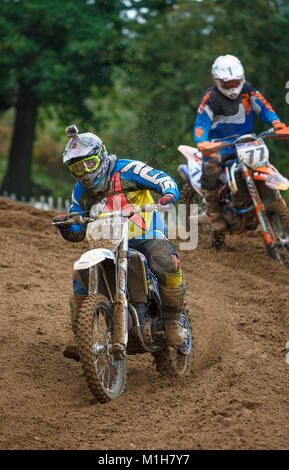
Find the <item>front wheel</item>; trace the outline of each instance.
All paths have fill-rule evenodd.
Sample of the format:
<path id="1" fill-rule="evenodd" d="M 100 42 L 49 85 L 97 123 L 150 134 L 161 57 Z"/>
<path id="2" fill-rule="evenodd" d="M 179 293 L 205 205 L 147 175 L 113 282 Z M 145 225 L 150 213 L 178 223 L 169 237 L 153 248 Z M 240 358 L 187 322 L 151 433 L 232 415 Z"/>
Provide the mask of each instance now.
<path id="1" fill-rule="evenodd" d="M 185 183 L 181 192 L 180 193 L 179 203 L 181 204 L 185 204 L 186 206 L 186 229 L 189 233 L 190 227 L 190 205 L 192 204 L 196 204 L 200 205 L 200 208 L 203 209 L 200 198 L 197 194 L 193 188 L 189 183 Z"/>
<path id="2" fill-rule="evenodd" d="M 277 244 L 277 248 L 278 254 L 283 262 L 287 263 L 288 267 L 289 259 L 289 208 L 283 203 L 282 199 L 278 199 L 267 207 L 266 211 L 273 231 L 276 239 Z"/>
<path id="3" fill-rule="evenodd" d="M 77 329 L 77 339 L 80 357 L 85 378 L 90 389 L 97 401 L 103 403 L 119 397 L 124 390 L 126 378 L 126 359 L 116 360 L 112 354 L 113 334 L 113 307 L 111 302 L 103 295 L 98 294 L 88 296 L 81 306 L 79 313 Z"/>

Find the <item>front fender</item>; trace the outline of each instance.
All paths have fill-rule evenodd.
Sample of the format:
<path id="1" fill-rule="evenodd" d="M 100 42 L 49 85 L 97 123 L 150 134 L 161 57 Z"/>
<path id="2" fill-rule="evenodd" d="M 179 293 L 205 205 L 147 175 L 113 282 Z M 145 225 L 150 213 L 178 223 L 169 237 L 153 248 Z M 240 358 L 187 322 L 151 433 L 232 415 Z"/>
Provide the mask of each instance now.
<path id="1" fill-rule="evenodd" d="M 183 145 L 182 145 L 177 148 L 185 157 L 187 160 L 187 165 L 181 165 L 178 167 L 178 171 L 183 180 L 188 181 L 194 189 L 196 193 L 203 197 L 201 186 L 202 164 L 202 154 L 197 150 L 199 149 Z"/>
<path id="2" fill-rule="evenodd" d="M 190 160 L 202 161 L 202 155 L 200 151 L 196 147 L 192 147 L 185 145 L 181 145 L 176 149 L 181 153 L 182 153 L 185 158 L 189 161 Z"/>
<path id="3" fill-rule="evenodd" d="M 100 263 L 107 258 L 112 260 L 115 261 L 115 256 L 112 251 L 111 251 L 107 249 L 93 249 L 88 251 L 81 255 L 81 257 L 74 264 L 74 270 L 78 270 L 87 269 L 91 267 Z"/>
<path id="4" fill-rule="evenodd" d="M 267 167 L 262 167 L 256 168 L 253 174 L 254 179 L 257 180 L 261 180 L 265 181 L 265 183 L 270 189 L 277 190 L 287 190 L 289 187 L 289 183 L 288 179 L 282 176 L 276 169 L 271 166 L 265 166 Z"/>

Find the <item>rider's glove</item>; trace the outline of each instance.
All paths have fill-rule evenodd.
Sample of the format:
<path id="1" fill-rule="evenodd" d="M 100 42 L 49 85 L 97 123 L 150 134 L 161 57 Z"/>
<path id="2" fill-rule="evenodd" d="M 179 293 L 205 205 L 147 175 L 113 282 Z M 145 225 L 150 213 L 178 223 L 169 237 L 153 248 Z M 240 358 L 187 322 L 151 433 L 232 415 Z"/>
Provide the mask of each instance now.
<path id="1" fill-rule="evenodd" d="M 282 123 L 282 122 L 278 120 L 274 120 L 272 123 L 273 126 L 275 130 L 283 129 L 287 127 L 285 123 Z"/>
<path id="2" fill-rule="evenodd" d="M 58 222 L 57 227 L 59 227 L 63 230 L 67 230 L 69 228 L 70 224 L 69 225 L 65 223 L 69 218 L 66 214 L 60 214 L 62 215 L 56 216 L 53 219 L 54 224 L 56 222 Z M 60 222 L 62 223 L 59 223 Z"/>
<path id="3" fill-rule="evenodd" d="M 168 196 L 163 196 L 163 197 L 159 199 L 157 203 L 159 208 L 163 206 L 170 205 L 170 204 L 175 205 L 176 201 L 175 197 L 171 194 L 166 195 Z"/>
<path id="4" fill-rule="evenodd" d="M 203 150 L 205 146 L 206 146 L 211 142 L 207 141 L 202 141 L 198 143 L 197 144 L 197 148 L 201 151 Z"/>
<path id="5" fill-rule="evenodd" d="M 215 148 L 218 144 L 219 143 L 208 141 L 202 141 L 197 144 L 197 148 L 204 154 L 206 153 L 206 149 L 208 151 L 210 151 L 210 148 Z"/>

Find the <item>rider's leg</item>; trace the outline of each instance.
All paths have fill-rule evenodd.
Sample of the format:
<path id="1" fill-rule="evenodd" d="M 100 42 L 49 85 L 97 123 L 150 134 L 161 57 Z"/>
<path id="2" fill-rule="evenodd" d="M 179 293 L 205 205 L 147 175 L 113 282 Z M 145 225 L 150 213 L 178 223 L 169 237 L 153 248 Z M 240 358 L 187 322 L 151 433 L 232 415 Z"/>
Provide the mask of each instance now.
<path id="1" fill-rule="evenodd" d="M 235 174 L 235 178 L 238 190 L 235 193 L 231 191 L 231 199 L 233 207 L 238 210 L 243 210 L 250 206 L 251 202 L 251 199 L 249 195 L 247 185 L 241 171 L 237 171 Z M 233 211 L 232 228 L 234 230 L 240 230 L 242 226 L 243 220 L 239 213 Z M 246 226 L 254 225 L 255 212 L 249 212 L 245 214 L 245 222 Z"/>
<path id="2" fill-rule="evenodd" d="M 73 277 L 73 297 L 70 299 L 71 321 L 72 330 L 75 336 L 76 335 L 77 325 L 76 321 L 81 307 L 83 303 L 87 296 L 88 288 L 89 270 L 88 270 L 74 271 Z M 79 355 L 77 346 L 73 344 L 68 344 L 63 353 L 65 357 L 74 359 L 79 361 Z"/>
<path id="3" fill-rule="evenodd" d="M 185 341 L 178 323 L 180 313 L 184 310 L 185 284 L 176 249 L 168 239 L 148 239 L 138 240 L 134 239 L 129 241 L 129 246 L 143 253 L 146 257 L 150 268 L 156 276 L 158 280 L 159 290 L 162 302 L 164 326 L 166 335 L 166 340 L 168 345 L 178 347 Z"/>
<path id="4" fill-rule="evenodd" d="M 219 164 L 221 160 L 221 157 L 219 153 L 212 154 L 203 156 L 202 169 L 202 175 L 201 182 L 203 191 L 206 198 L 208 213 L 208 215 L 211 221 L 213 230 L 219 232 L 225 231 L 227 228 L 226 224 L 220 212 L 218 193 L 218 184 Z"/>
<path id="5" fill-rule="evenodd" d="M 237 208 L 238 209 L 243 209 L 250 205 L 251 201 L 248 191 L 247 185 L 245 180 L 241 171 L 237 171 L 235 175 L 238 190 L 236 193 L 232 193 L 232 200 L 233 206 Z"/>

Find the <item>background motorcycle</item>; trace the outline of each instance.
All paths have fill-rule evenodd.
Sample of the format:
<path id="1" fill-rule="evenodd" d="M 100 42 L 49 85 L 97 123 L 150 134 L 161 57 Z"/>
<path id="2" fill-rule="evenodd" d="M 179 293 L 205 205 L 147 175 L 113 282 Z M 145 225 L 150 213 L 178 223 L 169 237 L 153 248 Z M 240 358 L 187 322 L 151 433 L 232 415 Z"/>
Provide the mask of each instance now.
<path id="1" fill-rule="evenodd" d="M 238 137 L 234 142 L 216 141 L 210 142 L 205 150 L 207 154 L 220 151 L 225 148 L 235 146 L 236 151 L 231 160 L 220 162 L 219 187 L 219 198 L 220 210 L 230 232 L 239 234 L 245 230 L 255 230 L 260 227 L 268 254 L 283 264 L 284 261 L 289 268 L 289 209 L 280 192 L 289 189 L 289 181 L 281 175 L 275 167 L 269 162 L 269 150 L 264 141 L 268 137 L 283 139 L 289 139 L 289 127 L 276 131 L 272 128 L 262 133 L 258 137 L 254 134 L 248 134 Z M 200 201 L 206 207 L 206 201 L 201 188 L 202 162 L 202 153 L 196 148 L 182 145 L 177 148 L 187 158 L 187 165 L 179 165 L 178 172 L 186 182 L 183 189 L 180 200 L 187 204 L 187 221 L 189 226 L 189 205 Z M 234 207 L 231 196 L 239 194 L 243 191 L 243 202 L 242 207 Z M 224 239 L 224 234 L 214 232 L 214 243 L 216 247 L 220 246 Z"/>
<path id="2" fill-rule="evenodd" d="M 143 206 L 126 214 L 122 211 L 106 212 L 94 215 L 94 207 L 90 212 L 90 217 L 71 216 L 71 225 L 78 223 L 88 223 L 86 234 L 91 249 L 83 254 L 74 265 L 75 270 L 89 269 L 89 284 L 88 295 L 81 307 L 76 323 L 76 335 L 82 366 L 87 383 L 92 393 L 99 402 L 106 402 L 120 396 L 124 390 L 126 378 L 126 354 L 152 353 L 158 371 L 182 376 L 187 370 L 191 353 L 191 334 L 186 310 L 180 314 L 179 325 L 186 342 L 177 349 L 166 346 L 163 322 L 161 318 L 162 306 L 156 278 L 149 268 L 145 256 L 135 250 L 128 248 L 128 220 L 133 214 L 148 211 L 160 210 L 156 204 Z M 168 210 L 169 206 L 165 206 L 162 210 Z"/>

